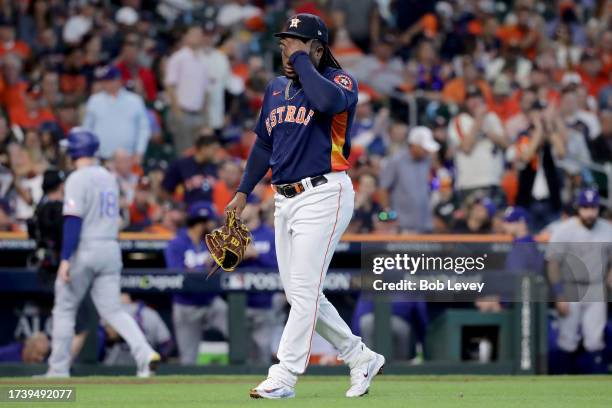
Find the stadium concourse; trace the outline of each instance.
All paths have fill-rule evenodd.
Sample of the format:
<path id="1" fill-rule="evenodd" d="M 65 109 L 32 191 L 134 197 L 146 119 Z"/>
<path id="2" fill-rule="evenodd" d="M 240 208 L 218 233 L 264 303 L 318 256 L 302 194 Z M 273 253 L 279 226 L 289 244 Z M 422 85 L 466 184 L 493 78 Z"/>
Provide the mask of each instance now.
<path id="1" fill-rule="evenodd" d="M 377 346 L 397 373 L 534 374 L 609 373 L 612 362 L 612 325 L 606 288 L 612 286 L 612 226 L 612 0 L 394 0 L 238 0 L 234 1 L 118 0 L 27 0 L 0 2 L 0 332 L 0 376 L 40 374 L 50 354 L 52 290 L 59 257 L 65 179 L 74 168 L 60 144 L 77 125 L 98 135 L 98 159 L 118 180 L 123 260 L 122 307 L 133 317 L 164 362 L 160 374 L 189 373 L 253 374 L 273 363 L 289 308 L 278 277 L 273 223 L 275 202 L 269 174 L 252 190 L 242 217 L 254 239 L 239 270 L 204 282 L 208 253 L 193 238 L 217 226 L 241 182 L 268 83 L 281 73 L 282 58 L 275 33 L 298 12 L 318 15 L 329 28 L 330 50 L 346 73 L 338 84 L 359 92 L 350 135 L 349 175 L 356 193 L 353 217 L 332 261 L 326 287 L 341 316 L 367 345 Z M 490 269 L 531 273 L 530 280 L 518 287 L 517 275 L 507 274 L 499 291 L 469 298 L 431 298 L 424 295 L 386 302 L 370 299 L 359 282 L 362 255 L 380 242 L 384 250 L 455 256 L 488 252 Z M 463 389 L 450 381 L 394 377 L 372 387 L 390 393 L 389 405 L 401 405 L 404 397 L 441 407 L 417 387 L 473 405 L 514 405 L 523 389 L 559 406 L 610 406 L 609 393 L 596 376 L 573 380 L 501 378 L 484 381 L 485 392 L 468 378 Z M 124 341 L 106 320 L 98 320 L 88 299 L 77 313 L 73 344 L 74 374 L 130 374 L 135 364 Z M 338 365 L 337 352 L 321 337 L 315 335 L 310 361 L 315 372 L 341 374 L 339 366 L 320 371 L 318 365 Z M 563 255 L 573 251 L 598 276 L 567 275 Z M 567 288 L 574 286 L 605 292 L 588 303 Z M 596 262 L 581 249 L 593 243 L 602 245 Z M 407 394 L 396 394 L 396 384 L 405 380 L 416 387 Z M 221 401 L 227 388 L 223 377 L 213 401 Z M 336 377 L 320 390 L 347 385 Z M 82 383 L 79 396 L 100 390 Z M 320 393 L 305 380 L 304 395 Z M 520 296 L 507 295 L 505 288 L 521 287 Z M 191 392 L 187 384 L 172 391 L 177 395 Z M 0 387 L 18 380 L 0 378 Z"/>

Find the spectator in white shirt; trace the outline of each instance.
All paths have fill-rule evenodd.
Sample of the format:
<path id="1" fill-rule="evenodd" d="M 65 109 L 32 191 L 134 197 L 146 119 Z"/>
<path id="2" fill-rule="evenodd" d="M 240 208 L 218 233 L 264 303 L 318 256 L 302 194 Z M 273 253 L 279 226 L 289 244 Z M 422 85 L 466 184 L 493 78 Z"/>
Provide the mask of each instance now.
<path id="1" fill-rule="evenodd" d="M 199 26 L 195 25 L 188 28 L 182 40 L 182 47 L 169 58 L 166 68 L 165 77 L 165 84 L 170 100 L 171 110 L 169 120 L 170 129 L 173 134 L 175 148 L 177 153 L 181 153 L 188 148 L 192 146 L 197 133 L 205 124 L 205 114 L 206 94 L 209 90 L 210 83 L 209 76 L 209 63 L 203 51 L 203 29 Z"/>
<path id="2" fill-rule="evenodd" d="M 498 115 L 489 110 L 481 92 L 477 87 L 468 88 L 465 105 L 466 111 L 455 116 L 449 123 L 449 141 L 451 146 L 456 149 L 455 161 L 456 171 L 456 186 L 462 200 L 475 191 L 483 190 L 489 197 L 494 198 L 498 201 L 503 201 L 499 187 L 503 172 L 503 162 L 504 150 L 509 144 L 503 125 Z"/>
<path id="3" fill-rule="evenodd" d="M 224 125 L 225 113 L 225 92 L 231 74 L 231 70 L 229 60 L 225 53 L 215 48 L 215 44 L 217 36 L 215 31 L 214 26 L 205 26 L 204 30 L 203 43 L 204 58 L 207 69 L 209 81 L 207 96 L 208 102 L 206 105 L 205 117 L 207 126 L 217 131 L 221 129 Z"/>

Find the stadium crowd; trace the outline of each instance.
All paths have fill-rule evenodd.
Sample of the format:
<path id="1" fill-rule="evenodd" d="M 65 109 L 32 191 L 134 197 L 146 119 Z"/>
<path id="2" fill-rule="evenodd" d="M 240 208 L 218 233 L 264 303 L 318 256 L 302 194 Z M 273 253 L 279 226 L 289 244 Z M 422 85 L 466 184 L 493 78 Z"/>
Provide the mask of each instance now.
<path id="1" fill-rule="evenodd" d="M 359 99 L 352 131 L 351 175 L 357 191 L 355 213 L 348 232 L 376 234 L 411 233 L 490 233 L 510 231 L 517 238 L 536 233 L 573 212 L 580 191 L 589 186 L 599 190 L 603 204 L 610 205 L 610 190 L 601 169 L 612 162 L 612 0 L 429 0 L 208 0 L 0 0 L 0 231 L 23 231 L 40 203 L 62 201 L 61 184 L 72 165 L 62 152 L 61 141 L 74 125 L 93 130 L 101 140 L 99 159 L 115 174 L 120 185 L 123 230 L 175 236 L 164 253 L 168 268 L 202 268 L 204 248 L 196 244 L 203 231 L 212 229 L 237 188 L 254 137 L 253 129 L 268 81 L 280 72 L 279 41 L 272 36 L 292 13 L 308 12 L 321 16 L 332 29 L 331 49 L 339 62 L 359 82 Z M 175 296 L 172 316 L 181 363 L 195 363 L 198 344 L 192 331 L 211 324 L 224 335 L 226 305 L 215 296 Z M 256 238 L 246 257 L 249 266 L 275 267 L 272 190 L 266 178 L 254 191 L 242 216 Z M 249 294 L 247 313 L 254 343 L 252 360 L 267 362 L 281 307 L 270 294 Z M 125 298 L 125 304 L 164 355 L 173 345 L 167 326 L 145 303 Z M 366 338 L 372 337 L 372 305 L 360 298 L 352 326 Z M 23 350 L 24 361 L 41 361 L 49 346 L 43 338 L 30 341 Z M 424 302 L 413 302 L 409 311 L 414 317 L 418 340 L 422 345 L 427 318 Z M 500 311 L 502 303 L 489 300 L 475 303 L 480 311 Z M 105 361 L 122 361 L 126 349 L 107 350 Z M 105 327 L 103 342 L 118 335 Z M 601 201 L 590 198 L 582 203 L 588 208 Z M 397 354 L 406 359 L 408 352 L 400 349 Z"/>
<path id="2" fill-rule="evenodd" d="M 413 232 L 484 233 L 499 231 L 499 218 L 507 205 L 518 205 L 529 210 L 535 232 L 569 211 L 579 188 L 596 185 L 604 197 L 608 195 L 605 178 L 592 170 L 591 163 L 609 163 L 612 158 L 612 88 L 610 80 L 612 61 L 611 1 L 457 0 L 441 1 L 305 0 L 201 1 L 7 0 L 0 3 L 0 231 L 22 230 L 43 195 L 43 173 L 48 169 L 70 169 L 58 144 L 73 125 L 93 129 L 101 139 L 100 157 L 117 176 L 121 187 L 125 231 L 174 232 L 184 220 L 186 207 L 197 201 L 210 201 L 220 213 L 232 197 L 255 134 L 251 130 L 258 114 L 266 84 L 279 68 L 278 46 L 272 35 L 290 12 L 310 12 L 322 16 L 332 29 L 332 50 L 343 67 L 359 81 L 360 96 L 352 135 L 351 174 L 357 190 L 356 212 L 349 231 L 363 233 Z M 261 202 L 263 220 L 269 222 L 271 190 L 264 182 L 255 191 Z"/>

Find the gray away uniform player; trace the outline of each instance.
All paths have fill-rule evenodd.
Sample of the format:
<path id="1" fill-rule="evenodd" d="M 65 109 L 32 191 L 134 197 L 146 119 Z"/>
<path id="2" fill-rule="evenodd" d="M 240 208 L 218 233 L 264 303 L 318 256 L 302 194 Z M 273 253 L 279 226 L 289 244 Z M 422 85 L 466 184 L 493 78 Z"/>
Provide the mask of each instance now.
<path id="1" fill-rule="evenodd" d="M 559 335 L 557 341 L 560 354 L 551 363 L 551 371 L 557 373 L 568 373 L 574 371 L 574 354 L 577 350 L 581 339 L 588 358 L 586 371 L 594 373 L 606 373 L 606 368 L 603 359 L 602 352 L 605 346 L 604 333 L 607 319 L 606 284 L 612 285 L 612 223 L 598 217 L 599 205 L 599 197 L 596 190 L 588 189 L 581 192 L 578 202 L 578 215 L 563 222 L 555 229 L 549 241 L 546 256 L 548 263 L 548 275 L 556 301 L 556 307 L 559 314 Z"/>
<path id="2" fill-rule="evenodd" d="M 52 350 L 47 377 L 69 377 L 71 363 L 70 346 L 74 331 L 76 310 L 88 290 L 100 316 L 111 325 L 128 344 L 138 367 L 137 375 L 141 377 L 149 377 L 161 358 L 151 347 L 136 323 L 130 315 L 122 309 L 120 299 L 120 273 L 122 265 L 118 236 L 120 220 L 118 199 L 119 193 L 117 181 L 106 169 L 98 165 L 93 157 L 99 145 L 98 138 L 92 133 L 81 128 L 73 128 L 67 137 L 67 150 L 77 169 L 68 177 L 65 187 L 64 216 L 64 229 L 61 261 L 55 285 L 55 301 L 53 311 Z"/>

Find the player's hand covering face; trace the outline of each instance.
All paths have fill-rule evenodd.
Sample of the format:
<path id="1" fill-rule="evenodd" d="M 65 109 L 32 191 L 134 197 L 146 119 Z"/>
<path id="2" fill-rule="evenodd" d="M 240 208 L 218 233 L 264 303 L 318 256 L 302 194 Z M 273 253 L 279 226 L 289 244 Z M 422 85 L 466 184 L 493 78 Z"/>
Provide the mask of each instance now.
<path id="1" fill-rule="evenodd" d="M 317 67 L 323 54 L 323 47 L 311 40 L 306 42 L 301 39 L 292 37 L 283 37 L 280 41 L 280 46 L 282 59 L 283 71 L 288 78 L 296 78 L 297 75 L 288 59 L 296 52 L 301 51 L 308 53 L 313 64 Z"/>

